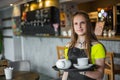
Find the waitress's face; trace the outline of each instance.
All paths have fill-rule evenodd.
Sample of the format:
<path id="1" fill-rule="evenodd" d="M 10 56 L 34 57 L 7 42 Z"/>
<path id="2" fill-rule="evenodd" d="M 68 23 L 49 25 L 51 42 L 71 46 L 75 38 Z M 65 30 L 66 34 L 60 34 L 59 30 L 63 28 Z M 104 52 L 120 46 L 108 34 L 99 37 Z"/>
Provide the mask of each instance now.
<path id="1" fill-rule="evenodd" d="M 86 19 L 81 15 L 76 15 L 73 19 L 73 24 L 75 33 L 79 36 L 84 36 L 86 33 Z"/>

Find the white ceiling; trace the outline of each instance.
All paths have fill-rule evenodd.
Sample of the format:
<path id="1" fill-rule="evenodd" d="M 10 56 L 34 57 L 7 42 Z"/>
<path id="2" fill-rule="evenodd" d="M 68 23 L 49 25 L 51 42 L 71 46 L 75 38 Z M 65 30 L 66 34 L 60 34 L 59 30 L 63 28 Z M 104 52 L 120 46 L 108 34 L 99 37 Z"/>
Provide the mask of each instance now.
<path id="1" fill-rule="evenodd" d="M 0 9 L 7 7 L 12 3 L 18 3 L 23 1 L 27 1 L 25 2 L 30 1 L 32 0 L 0 0 Z M 62 3 L 69 2 L 81 3 L 91 1 L 95 1 L 93 0 L 59 0 L 61 4 Z"/>
<path id="2" fill-rule="evenodd" d="M 3 8 L 9 6 L 10 3 L 14 3 L 19 0 L 0 0 L 0 8 Z"/>
<path id="3" fill-rule="evenodd" d="M 9 6 L 10 6 L 11 2 L 13 4 L 16 4 L 25 2 L 32 1 L 30 0 L 0 0 L 0 9 L 5 8 Z"/>

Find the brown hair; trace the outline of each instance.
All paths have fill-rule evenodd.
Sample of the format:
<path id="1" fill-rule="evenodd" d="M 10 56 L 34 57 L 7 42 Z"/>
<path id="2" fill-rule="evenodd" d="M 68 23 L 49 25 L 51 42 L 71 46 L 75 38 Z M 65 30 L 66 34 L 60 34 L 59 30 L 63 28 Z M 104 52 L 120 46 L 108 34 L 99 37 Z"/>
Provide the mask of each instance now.
<path id="1" fill-rule="evenodd" d="M 78 15 L 79 15 L 83 16 L 86 20 L 86 25 L 87 23 L 86 28 L 87 26 L 86 31 L 85 40 L 87 45 L 87 49 L 85 49 L 87 55 L 89 59 L 91 58 L 90 55 L 91 51 L 91 47 L 92 43 L 90 42 L 98 41 L 95 34 L 94 35 L 94 31 L 92 25 L 90 21 L 89 16 L 86 12 L 82 11 L 78 11 L 80 12 L 76 12 L 73 16 L 72 22 L 72 26 L 74 26 L 73 23 L 74 17 Z M 76 42 L 77 42 L 78 36 L 75 32 L 74 29 L 74 27 L 72 27 L 72 33 L 71 38 L 70 47 L 74 47 Z"/>

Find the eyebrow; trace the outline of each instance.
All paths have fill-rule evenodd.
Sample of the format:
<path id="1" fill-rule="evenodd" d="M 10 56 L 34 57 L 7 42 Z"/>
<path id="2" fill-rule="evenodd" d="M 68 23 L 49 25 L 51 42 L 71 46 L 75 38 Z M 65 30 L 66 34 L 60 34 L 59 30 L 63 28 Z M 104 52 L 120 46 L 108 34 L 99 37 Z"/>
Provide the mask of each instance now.
<path id="1" fill-rule="evenodd" d="M 79 23 L 86 23 L 86 21 L 82 21 Z M 76 23 L 78 22 L 73 22 Z"/>

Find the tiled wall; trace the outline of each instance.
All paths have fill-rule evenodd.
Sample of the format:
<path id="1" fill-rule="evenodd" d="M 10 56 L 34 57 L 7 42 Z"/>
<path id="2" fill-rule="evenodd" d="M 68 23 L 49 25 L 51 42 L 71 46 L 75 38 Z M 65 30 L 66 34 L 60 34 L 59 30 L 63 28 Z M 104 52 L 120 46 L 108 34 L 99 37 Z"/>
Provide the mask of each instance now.
<path id="1" fill-rule="evenodd" d="M 13 25 L 11 17 L 15 16 L 11 14 L 13 13 L 13 7 L 10 7 L 6 8 L 0 11 L 0 19 L 2 20 L 3 19 L 10 18 L 10 19 L 2 21 L 1 20 L 0 26 L 1 24 L 0 29 L 2 27 L 7 28 L 2 30 L 3 34 L 3 39 L 4 47 L 3 45 L 4 49 L 4 54 L 6 59 L 13 61 L 17 60 L 21 60 L 22 59 L 21 52 L 21 40 L 20 36 L 19 38 L 13 34 L 13 32 L 12 25 Z"/>

